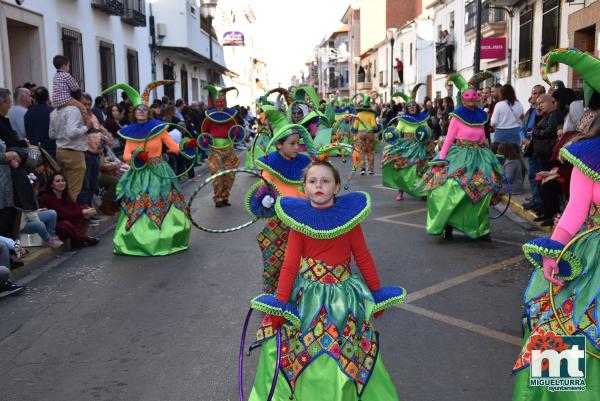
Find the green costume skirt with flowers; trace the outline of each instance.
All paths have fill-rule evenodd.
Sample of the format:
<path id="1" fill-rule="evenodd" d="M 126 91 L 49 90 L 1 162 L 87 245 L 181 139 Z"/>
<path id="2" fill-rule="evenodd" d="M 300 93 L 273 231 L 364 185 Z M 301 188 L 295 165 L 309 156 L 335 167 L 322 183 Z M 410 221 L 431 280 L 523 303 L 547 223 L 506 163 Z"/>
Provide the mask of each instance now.
<path id="1" fill-rule="evenodd" d="M 153 256 L 166 255 L 187 249 L 191 227 L 187 207 L 178 187 L 177 179 L 164 177 L 175 177 L 174 172 L 166 162 L 160 162 L 156 164 L 148 164 L 140 169 L 131 168 L 123 176 L 117 184 L 117 198 L 121 211 L 115 231 L 114 240 L 114 253 L 119 254 L 141 256 Z"/>
<path id="2" fill-rule="evenodd" d="M 287 401 L 291 395 L 300 400 L 323 401 L 359 401 L 393 401 L 398 399 L 395 387 L 382 362 L 379 352 L 379 337 L 371 321 L 373 313 L 403 302 L 405 292 L 378 304 L 368 287 L 361 278 L 351 273 L 350 262 L 337 266 L 330 266 L 311 258 L 303 258 L 299 275 L 296 280 L 289 305 L 293 305 L 299 317 L 293 326 L 285 325 L 282 330 L 281 369 L 273 399 L 279 401 Z M 266 316 L 257 334 L 257 344 L 262 345 L 258 368 L 250 399 L 252 401 L 265 401 L 270 390 L 276 361 L 276 340 L 270 318 Z M 274 313 L 272 308 L 258 301 L 259 297 L 253 301 L 253 308 L 269 313 Z"/>
<path id="3" fill-rule="evenodd" d="M 490 226 L 488 209 L 493 197 L 497 195 L 502 186 L 503 178 L 503 170 L 496 157 L 483 143 L 459 140 L 450 149 L 447 155 L 448 164 L 443 165 L 434 173 L 431 169 L 424 175 L 425 190 L 429 191 L 427 205 L 428 209 L 426 233 L 436 235 L 441 234 L 447 226 L 451 226 L 472 238 L 476 238 L 489 234 Z"/>
<path id="4" fill-rule="evenodd" d="M 550 392 L 545 388 L 529 386 L 531 350 L 553 349 L 560 353 L 561 341 L 554 336 L 571 335 L 584 335 L 586 339 L 586 349 L 600 356 L 600 329 L 598 325 L 598 306 L 600 293 L 600 232 L 595 231 L 578 239 L 568 250 L 559 264 L 559 277 L 566 281 L 564 286 L 554 288 L 554 300 L 557 310 L 557 315 L 552 310 L 549 294 L 549 284 L 543 274 L 543 256 L 555 258 L 561 253 L 562 245 L 548 238 L 539 238 L 531 241 L 523 246 L 526 257 L 535 267 L 524 296 L 525 308 L 524 326 L 526 334 L 522 350 L 513 369 L 516 378 L 513 401 L 552 401 L 565 400 L 600 401 L 600 360 L 588 355 L 586 359 L 586 391 L 558 392 Z M 590 218 L 590 227 L 595 224 L 591 213 Z M 590 211 L 598 210 L 595 205 Z M 558 318 L 564 328 L 559 324 Z"/>
<path id="5" fill-rule="evenodd" d="M 382 164 L 383 185 L 390 188 L 398 189 L 411 195 L 420 197 L 427 195 L 426 191 L 423 184 L 423 175 L 426 170 L 428 162 L 434 157 L 429 144 L 418 141 L 412 136 L 399 139 L 398 143 L 386 146 L 383 151 Z"/>

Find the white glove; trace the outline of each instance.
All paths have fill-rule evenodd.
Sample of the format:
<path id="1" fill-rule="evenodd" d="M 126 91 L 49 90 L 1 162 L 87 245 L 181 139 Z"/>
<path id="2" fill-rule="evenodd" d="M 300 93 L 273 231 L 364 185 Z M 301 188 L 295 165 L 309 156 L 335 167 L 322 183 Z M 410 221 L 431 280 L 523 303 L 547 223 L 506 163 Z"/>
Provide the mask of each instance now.
<path id="1" fill-rule="evenodd" d="M 267 208 L 271 208 L 274 204 L 275 203 L 275 199 L 271 196 L 270 195 L 266 195 L 262 200 L 262 203 L 263 207 Z"/>

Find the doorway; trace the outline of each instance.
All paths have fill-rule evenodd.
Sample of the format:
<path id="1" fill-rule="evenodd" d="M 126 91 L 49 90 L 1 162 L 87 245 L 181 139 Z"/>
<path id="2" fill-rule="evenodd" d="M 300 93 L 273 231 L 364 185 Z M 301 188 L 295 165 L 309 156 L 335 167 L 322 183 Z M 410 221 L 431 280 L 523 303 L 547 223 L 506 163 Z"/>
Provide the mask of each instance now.
<path id="1" fill-rule="evenodd" d="M 596 25 L 592 25 L 585 28 L 578 30 L 574 32 L 574 47 L 582 51 L 594 54 L 596 47 L 595 33 L 596 33 Z M 583 81 L 578 73 L 573 70 L 571 85 L 572 88 L 583 88 Z"/>
<path id="2" fill-rule="evenodd" d="M 9 47 L 9 51 L 11 83 L 11 89 L 22 85 L 27 82 L 32 82 L 38 85 L 45 85 L 44 75 L 45 61 L 41 59 L 42 50 L 42 46 L 39 27 L 12 19 L 7 18 L 7 34 Z"/>

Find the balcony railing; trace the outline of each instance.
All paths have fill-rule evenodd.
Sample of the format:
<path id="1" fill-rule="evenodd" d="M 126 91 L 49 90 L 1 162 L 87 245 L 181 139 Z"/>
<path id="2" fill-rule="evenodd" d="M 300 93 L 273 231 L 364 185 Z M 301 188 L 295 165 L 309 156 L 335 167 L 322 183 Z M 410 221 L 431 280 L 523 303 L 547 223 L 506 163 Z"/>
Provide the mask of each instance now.
<path id="1" fill-rule="evenodd" d="M 124 14 L 125 6 L 121 0 L 92 0 L 91 5 L 92 7 L 106 12 L 110 14 L 120 16 Z"/>
<path id="2" fill-rule="evenodd" d="M 483 4 L 481 21 L 482 27 L 486 24 L 490 24 L 504 22 L 506 21 L 505 16 L 506 12 L 502 9 L 494 8 L 487 8 L 488 3 L 487 2 Z M 469 32 L 476 29 L 477 17 L 476 18 L 477 11 L 477 4 L 473 2 L 466 5 L 465 10 L 467 16 L 468 16 L 466 25 L 465 26 L 465 32 Z"/>
<path id="3" fill-rule="evenodd" d="M 447 45 L 438 43 L 436 45 L 436 74 L 446 74 L 450 72 L 455 70 L 455 66 L 450 66 L 449 71 L 446 67 L 446 55 Z"/>
<path id="4" fill-rule="evenodd" d="M 146 27 L 146 18 L 144 0 L 127 0 L 127 6 L 122 17 L 123 22 L 125 22 L 134 26 Z"/>

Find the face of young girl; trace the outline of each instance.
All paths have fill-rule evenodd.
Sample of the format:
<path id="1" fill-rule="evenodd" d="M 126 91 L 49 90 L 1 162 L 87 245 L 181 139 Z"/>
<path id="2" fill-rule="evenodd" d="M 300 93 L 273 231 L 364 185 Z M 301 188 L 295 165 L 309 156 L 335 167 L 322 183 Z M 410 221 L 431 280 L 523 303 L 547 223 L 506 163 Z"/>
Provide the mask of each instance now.
<path id="1" fill-rule="evenodd" d="M 299 151 L 299 139 L 300 139 L 298 134 L 293 134 L 287 137 L 283 143 L 278 143 L 276 144 L 278 152 L 283 156 L 288 159 L 293 159 L 298 155 Z"/>
<path id="2" fill-rule="evenodd" d="M 336 183 L 333 173 L 329 167 L 317 165 L 310 168 L 310 169 L 307 173 L 304 189 L 313 207 L 328 207 L 333 205 L 334 195 L 340 191 L 340 185 Z"/>

